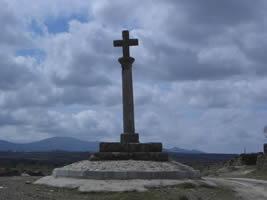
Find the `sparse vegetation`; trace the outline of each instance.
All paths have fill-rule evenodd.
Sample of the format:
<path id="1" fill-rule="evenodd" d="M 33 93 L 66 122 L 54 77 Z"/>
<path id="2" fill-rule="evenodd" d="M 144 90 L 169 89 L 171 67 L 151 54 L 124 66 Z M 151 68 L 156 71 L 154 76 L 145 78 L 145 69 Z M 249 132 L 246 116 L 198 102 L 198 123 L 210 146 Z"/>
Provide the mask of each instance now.
<path id="1" fill-rule="evenodd" d="M 198 187 L 193 183 L 188 182 L 184 183 L 178 186 L 183 188 L 186 189 L 192 189 Z"/>
<path id="2" fill-rule="evenodd" d="M 183 195 L 179 197 L 179 200 L 190 200 L 186 197 L 188 196 Z"/>

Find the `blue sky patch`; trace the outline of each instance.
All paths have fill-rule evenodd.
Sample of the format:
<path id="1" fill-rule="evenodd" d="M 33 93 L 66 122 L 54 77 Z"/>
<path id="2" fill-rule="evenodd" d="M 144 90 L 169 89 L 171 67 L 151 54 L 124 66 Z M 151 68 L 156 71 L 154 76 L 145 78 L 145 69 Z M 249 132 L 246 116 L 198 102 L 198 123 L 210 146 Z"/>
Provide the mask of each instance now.
<path id="1" fill-rule="evenodd" d="M 82 22 L 86 22 L 88 20 L 88 16 L 87 15 L 79 14 L 80 15 L 74 14 L 76 15 L 67 16 L 69 17 L 64 16 L 60 16 L 55 18 L 50 17 L 43 23 L 45 24 L 47 28 L 49 33 L 53 33 L 54 34 L 64 32 L 68 32 L 69 28 L 69 22 L 72 20 L 76 20 Z"/>
<path id="2" fill-rule="evenodd" d="M 38 63 L 42 62 L 45 58 L 46 57 L 46 53 L 43 50 L 35 48 L 30 48 L 32 49 L 21 49 L 16 51 L 16 56 L 21 56 L 28 57 L 26 56 L 33 57 L 37 60 Z"/>
<path id="3" fill-rule="evenodd" d="M 35 20 L 32 20 L 29 26 L 30 26 L 31 31 L 35 34 L 37 35 L 41 35 L 41 37 L 44 33 L 43 27 Z"/>
<path id="4" fill-rule="evenodd" d="M 72 20 L 76 20 L 80 22 L 87 22 L 88 20 L 88 15 L 86 14 L 72 14 L 74 15 L 67 16 L 47 17 L 44 22 L 39 22 L 36 20 L 32 20 L 29 26 L 30 30 L 36 35 L 43 36 L 46 30 L 50 33 L 53 34 L 61 33 L 64 32 L 68 32 L 69 28 L 69 22 Z"/>

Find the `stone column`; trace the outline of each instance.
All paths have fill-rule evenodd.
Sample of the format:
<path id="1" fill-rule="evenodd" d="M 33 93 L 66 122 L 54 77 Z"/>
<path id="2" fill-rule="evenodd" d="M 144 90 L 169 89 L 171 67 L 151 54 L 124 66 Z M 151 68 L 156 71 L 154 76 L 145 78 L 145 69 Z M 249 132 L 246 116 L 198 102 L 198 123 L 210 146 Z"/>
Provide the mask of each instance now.
<path id="1" fill-rule="evenodd" d="M 264 154 L 266 154 L 267 156 L 267 143 L 265 144 L 264 145 Z"/>
<path id="2" fill-rule="evenodd" d="M 122 67 L 122 90 L 123 110 L 123 128 L 124 132 L 121 136 L 121 143 L 139 143 L 139 139 L 138 134 L 135 133 L 134 111 L 133 87 L 132 78 L 132 65 L 134 61 L 134 58 L 130 57 L 123 57 L 118 60 L 120 63 Z"/>

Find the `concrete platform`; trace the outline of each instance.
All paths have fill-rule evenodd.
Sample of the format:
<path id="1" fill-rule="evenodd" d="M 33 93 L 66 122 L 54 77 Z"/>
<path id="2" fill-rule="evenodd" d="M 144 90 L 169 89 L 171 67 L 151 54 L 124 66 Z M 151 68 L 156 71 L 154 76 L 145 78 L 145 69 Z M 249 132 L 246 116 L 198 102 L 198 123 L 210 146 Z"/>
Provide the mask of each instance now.
<path id="1" fill-rule="evenodd" d="M 148 189 L 179 185 L 186 184 L 190 184 L 196 187 L 201 187 L 205 186 L 211 188 L 218 186 L 212 182 L 205 180 L 200 179 L 194 180 L 187 180 L 189 179 L 183 180 L 139 180 L 99 180 L 85 179 L 67 178 L 56 178 L 52 176 L 47 176 L 37 180 L 34 184 L 51 186 L 61 188 L 78 189 L 78 191 L 83 192 L 128 192 L 132 191 L 143 192 L 148 190 Z"/>
<path id="2" fill-rule="evenodd" d="M 52 176 L 43 177 L 35 182 L 34 184 L 40 184 L 55 187 L 77 189 L 82 192 L 114 192 L 137 191 L 141 192 L 153 188 L 157 188 L 182 184 L 191 183 L 197 185 L 209 184 L 200 178 L 200 172 L 190 167 L 177 162 L 166 162 L 144 161 L 126 160 L 128 161 L 91 161 L 85 160 L 60 168 L 54 169 Z"/>
<path id="3" fill-rule="evenodd" d="M 53 172 L 52 176 L 56 178 L 61 177 L 77 178 L 82 179 L 111 180 L 118 180 L 141 179 L 196 179 L 200 178 L 200 173 L 192 168 L 177 162 L 164 162 L 142 161 L 136 161 L 132 160 L 122 161 L 89 161 L 85 160 L 85 161 L 78 162 L 61 168 L 56 168 Z"/>

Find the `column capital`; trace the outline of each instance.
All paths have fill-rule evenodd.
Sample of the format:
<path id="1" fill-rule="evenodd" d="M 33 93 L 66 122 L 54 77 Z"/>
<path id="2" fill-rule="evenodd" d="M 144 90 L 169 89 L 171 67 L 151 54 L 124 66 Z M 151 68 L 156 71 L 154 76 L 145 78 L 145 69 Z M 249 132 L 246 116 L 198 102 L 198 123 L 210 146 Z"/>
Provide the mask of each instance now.
<path id="1" fill-rule="evenodd" d="M 127 65 L 131 64 L 136 60 L 132 57 L 122 57 L 118 59 L 119 63 L 124 66 L 124 65 L 128 66 Z"/>

